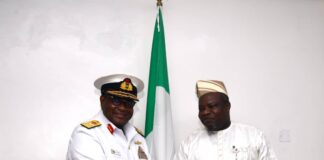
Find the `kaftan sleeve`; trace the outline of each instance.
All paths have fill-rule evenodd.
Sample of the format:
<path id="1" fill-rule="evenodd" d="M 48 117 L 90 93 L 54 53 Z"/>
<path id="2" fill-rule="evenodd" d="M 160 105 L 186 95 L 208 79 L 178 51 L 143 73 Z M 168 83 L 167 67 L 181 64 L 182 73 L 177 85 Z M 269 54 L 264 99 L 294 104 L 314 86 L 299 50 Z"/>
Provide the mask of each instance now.
<path id="1" fill-rule="evenodd" d="M 188 151 L 189 153 L 188 149 L 189 151 L 188 142 L 187 143 L 188 139 L 187 139 L 181 143 L 179 148 L 175 155 L 173 160 L 188 160 Z"/>
<path id="2" fill-rule="evenodd" d="M 259 160 L 277 160 L 277 158 L 273 150 L 270 145 L 267 141 L 265 136 L 261 131 L 260 134 L 260 138 L 259 155 Z"/>

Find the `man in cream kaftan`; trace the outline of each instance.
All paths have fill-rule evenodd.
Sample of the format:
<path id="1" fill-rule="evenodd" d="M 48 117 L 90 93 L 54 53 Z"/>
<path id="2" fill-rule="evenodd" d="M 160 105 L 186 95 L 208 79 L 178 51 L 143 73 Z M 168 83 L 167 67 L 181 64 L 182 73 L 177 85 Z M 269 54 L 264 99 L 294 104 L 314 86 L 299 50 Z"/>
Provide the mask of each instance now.
<path id="1" fill-rule="evenodd" d="M 175 156 L 175 160 L 276 160 L 274 153 L 268 145 L 262 132 L 254 127 L 247 125 L 231 122 L 230 117 L 230 110 L 231 106 L 227 92 L 227 91 L 223 82 L 215 80 L 201 80 L 197 82 L 196 90 L 199 101 L 199 113 L 198 117 L 204 126 L 204 128 L 196 131 L 182 142 Z"/>

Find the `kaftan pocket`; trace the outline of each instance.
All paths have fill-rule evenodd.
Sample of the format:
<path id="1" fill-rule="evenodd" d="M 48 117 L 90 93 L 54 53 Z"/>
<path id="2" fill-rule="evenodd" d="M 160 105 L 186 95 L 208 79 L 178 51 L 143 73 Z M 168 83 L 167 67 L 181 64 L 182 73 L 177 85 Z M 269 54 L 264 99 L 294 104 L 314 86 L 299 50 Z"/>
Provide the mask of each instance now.
<path id="1" fill-rule="evenodd" d="M 257 150 L 253 147 L 247 146 L 249 147 L 233 147 L 232 151 L 235 156 L 235 160 L 254 160 L 256 156 L 257 152 Z"/>

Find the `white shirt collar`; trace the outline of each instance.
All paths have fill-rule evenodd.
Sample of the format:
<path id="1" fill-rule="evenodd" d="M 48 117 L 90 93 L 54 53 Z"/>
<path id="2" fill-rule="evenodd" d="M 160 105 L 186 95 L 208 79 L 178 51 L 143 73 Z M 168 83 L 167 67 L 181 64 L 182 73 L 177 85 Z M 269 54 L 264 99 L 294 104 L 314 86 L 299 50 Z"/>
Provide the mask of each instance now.
<path id="1" fill-rule="evenodd" d="M 120 130 L 120 132 L 124 132 L 122 130 L 115 126 L 112 122 L 107 119 L 103 113 L 103 112 L 101 109 L 95 117 L 95 119 L 96 119 L 102 123 L 103 125 L 108 126 L 106 125 L 111 124 L 111 126 L 112 126 L 114 130 Z M 137 132 L 133 125 L 129 123 L 126 123 L 123 129 L 124 129 L 125 133 L 124 131 L 126 137 L 128 141 L 132 139 L 133 137 L 137 135 Z"/>

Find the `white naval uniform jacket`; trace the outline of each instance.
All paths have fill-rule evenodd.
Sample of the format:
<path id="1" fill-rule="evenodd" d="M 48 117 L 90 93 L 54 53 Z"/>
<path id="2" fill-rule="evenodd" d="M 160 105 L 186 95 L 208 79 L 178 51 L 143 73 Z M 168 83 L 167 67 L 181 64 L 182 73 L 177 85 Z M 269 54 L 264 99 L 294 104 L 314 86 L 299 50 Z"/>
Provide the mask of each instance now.
<path id="1" fill-rule="evenodd" d="M 143 158 L 139 159 L 139 152 L 144 152 L 148 160 L 151 160 L 145 139 L 136 130 L 132 125 L 128 123 L 124 126 L 125 136 L 122 130 L 113 125 L 103 114 L 101 110 L 92 120 L 96 120 L 100 122 L 101 126 L 96 127 L 88 129 L 80 125 L 76 127 L 72 134 L 69 144 L 67 155 L 67 160 L 144 160 Z M 111 124 L 114 130 L 112 134 L 107 127 L 108 124 Z"/>
<path id="2" fill-rule="evenodd" d="M 175 156 L 175 160 L 277 160 L 276 156 L 270 147 L 267 143 L 265 138 L 262 132 L 254 127 L 244 124 L 232 123 L 229 128 L 221 131 L 208 132 L 205 128 L 196 131 L 188 137 L 182 142 L 178 151 Z"/>

